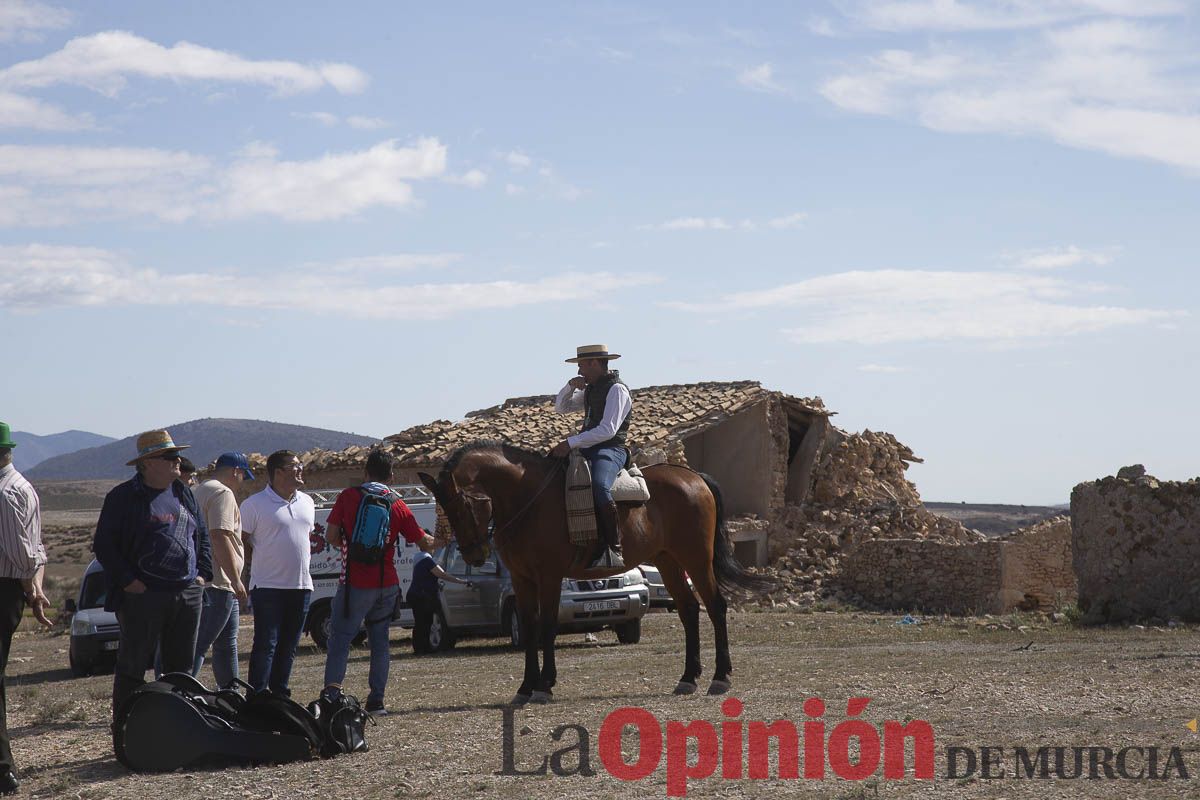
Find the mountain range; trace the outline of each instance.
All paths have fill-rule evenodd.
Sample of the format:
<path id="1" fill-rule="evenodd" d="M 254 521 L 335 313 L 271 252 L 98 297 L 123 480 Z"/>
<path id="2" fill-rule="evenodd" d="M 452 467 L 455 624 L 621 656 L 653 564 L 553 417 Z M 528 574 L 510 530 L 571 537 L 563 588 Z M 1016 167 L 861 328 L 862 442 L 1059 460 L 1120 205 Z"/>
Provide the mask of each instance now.
<path id="1" fill-rule="evenodd" d="M 112 437 L 80 430 L 70 430 L 54 434 L 40 435 L 18 431 L 11 432 L 12 439 L 17 445 L 13 450 L 13 463 L 17 470 L 25 473 L 42 462 L 50 458 L 82 449 L 94 447 L 117 441 Z"/>
<path id="2" fill-rule="evenodd" d="M 199 467 L 209 464 L 224 451 L 256 452 L 266 454 L 283 449 L 301 452 L 314 448 L 340 450 L 353 445 L 370 445 L 380 440 L 371 437 L 304 426 L 257 420 L 206 418 L 167 426 L 175 443 L 190 445 L 183 453 Z M 22 472 L 31 480 L 74 480 L 123 478 L 132 474 L 132 468 L 125 464 L 136 455 L 136 435 L 51 457 Z"/>

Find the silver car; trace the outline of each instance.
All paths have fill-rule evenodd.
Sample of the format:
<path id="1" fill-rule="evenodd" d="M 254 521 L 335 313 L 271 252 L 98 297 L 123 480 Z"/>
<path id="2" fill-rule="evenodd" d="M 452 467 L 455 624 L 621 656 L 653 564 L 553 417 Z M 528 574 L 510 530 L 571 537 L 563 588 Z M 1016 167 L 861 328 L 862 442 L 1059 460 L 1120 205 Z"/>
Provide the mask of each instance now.
<path id="1" fill-rule="evenodd" d="M 459 556 L 456 545 L 452 543 L 436 555 L 438 562 L 449 574 L 471 580 L 472 588 L 443 581 L 439 605 L 428 637 L 433 650 L 448 650 L 459 637 L 471 635 L 508 635 L 514 648 L 524 649 L 526 632 L 521 629 L 510 576 L 496 552 L 480 567 L 472 567 Z M 564 579 L 559 610 L 559 633 L 594 632 L 608 628 L 614 630 L 620 643 L 633 644 L 640 640 L 642 618 L 649 608 L 650 594 L 642 573 L 636 568 L 618 576 L 597 580 Z"/>

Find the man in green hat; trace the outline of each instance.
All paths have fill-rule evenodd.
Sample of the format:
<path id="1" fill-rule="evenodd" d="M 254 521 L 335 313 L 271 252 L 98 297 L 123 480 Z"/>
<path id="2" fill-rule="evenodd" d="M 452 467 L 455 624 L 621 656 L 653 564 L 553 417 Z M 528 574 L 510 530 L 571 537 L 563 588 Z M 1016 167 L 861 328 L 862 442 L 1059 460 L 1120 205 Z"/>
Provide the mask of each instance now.
<path id="1" fill-rule="evenodd" d="M 46 614 L 48 603 L 42 587 L 42 575 L 47 558 L 41 537 L 40 503 L 36 490 L 12 465 L 12 449 L 16 446 L 8 424 L 0 422 L 0 794 L 8 795 L 17 792 L 18 782 L 7 729 L 4 680 L 13 634 L 19 624 L 26 604 L 30 605 L 36 619 L 48 627 L 51 623 Z"/>

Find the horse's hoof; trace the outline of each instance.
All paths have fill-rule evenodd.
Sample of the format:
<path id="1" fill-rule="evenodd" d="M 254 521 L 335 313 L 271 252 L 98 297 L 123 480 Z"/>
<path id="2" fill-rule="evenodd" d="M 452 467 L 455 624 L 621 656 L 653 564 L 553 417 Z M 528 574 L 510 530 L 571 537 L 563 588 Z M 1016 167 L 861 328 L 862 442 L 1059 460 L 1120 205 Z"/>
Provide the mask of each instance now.
<path id="1" fill-rule="evenodd" d="M 726 693 L 730 690 L 732 685 L 730 681 L 713 679 L 707 691 L 707 695 L 721 695 Z"/>
<path id="2" fill-rule="evenodd" d="M 678 695 L 690 695 L 695 693 L 698 688 L 695 682 L 680 681 L 674 689 L 673 694 Z"/>
<path id="3" fill-rule="evenodd" d="M 530 698 L 531 702 L 538 704 L 549 704 L 552 700 L 552 695 L 550 692 L 538 691 L 535 690 Z"/>
<path id="4" fill-rule="evenodd" d="M 526 705 L 531 699 L 530 695 L 528 695 L 517 693 L 510 702 L 510 705 L 518 707 Z"/>

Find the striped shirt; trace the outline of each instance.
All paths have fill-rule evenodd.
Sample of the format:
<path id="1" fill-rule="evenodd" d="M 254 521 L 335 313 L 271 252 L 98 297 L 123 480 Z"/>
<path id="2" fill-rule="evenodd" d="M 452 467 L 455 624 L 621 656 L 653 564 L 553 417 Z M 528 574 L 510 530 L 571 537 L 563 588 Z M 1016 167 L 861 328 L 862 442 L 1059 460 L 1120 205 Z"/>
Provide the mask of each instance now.
<path id="1" fill-rule="evenodd" d="M 41 534 L 40 502 L 34 487 L 10 464 L 0 470 L 0 578 L 31 579 L 38 568 L 48 562 Z"/>

